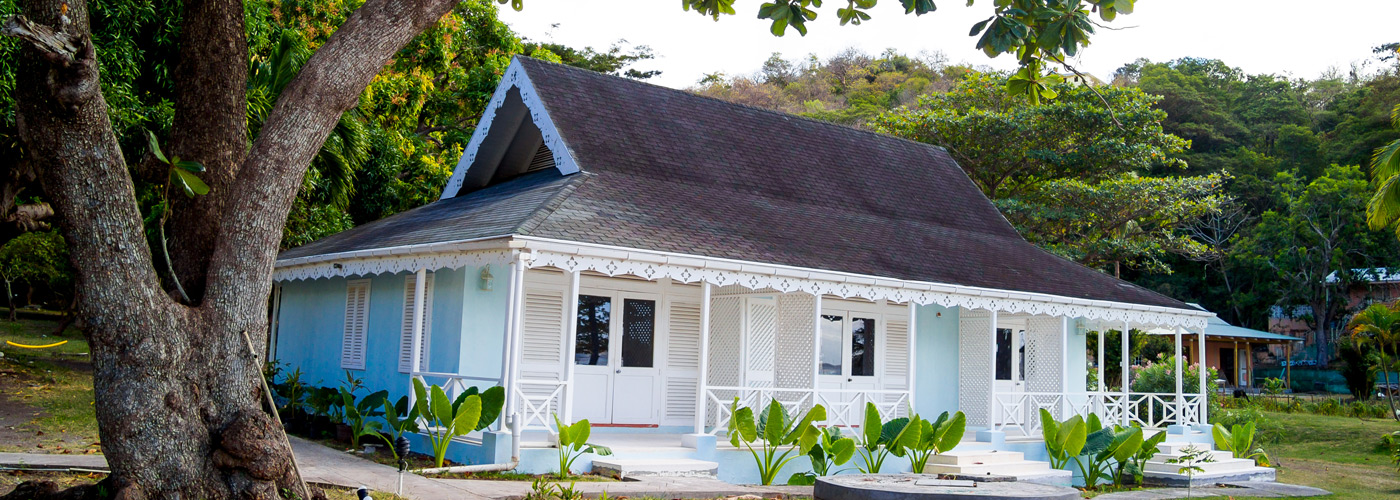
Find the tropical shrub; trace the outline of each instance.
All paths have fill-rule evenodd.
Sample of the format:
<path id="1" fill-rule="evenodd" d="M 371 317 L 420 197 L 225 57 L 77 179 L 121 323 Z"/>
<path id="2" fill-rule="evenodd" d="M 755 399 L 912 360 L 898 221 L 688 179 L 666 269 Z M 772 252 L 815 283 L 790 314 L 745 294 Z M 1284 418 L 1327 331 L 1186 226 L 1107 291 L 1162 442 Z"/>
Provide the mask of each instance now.
<path id="1" fill-rule="evenodd" d="M 1285 383 L 1283 379 L 1275 377 L 1269 377 L 1264 380 L 1263 389 L 1264 393 L 1270 396 L 1277 396 L 1283 394 L 1285 391 Z"/>
<path id="2" fill-rule="evenodd" d="M 878 474 L 889 455 L 894 454 L 901 457 L 906 450 L 913 448 L 920 441 L 919 426 L 908 425 L 910 422 L 918 419 L 917 414 L 912 418 L 897 418 L 882 424 L 880 415 L 876 406 L 868 401 L 861 430 L 858 451 L 862 463 L 858 468 L 864 474 Z"/>
<path id="3" fill-rule="evenodd" d="M 1174 394 L 1176 390 L 1175 369 L 1176 371 L 1175 359 L 1171 355 L 1159 357 L 1159 361 L 1145 366 L 1132 366 L 1134 373 L 1131 385 L 1132 392 Z M 1183 367 L 1183 392 L 1194 393 L 1198 390 L 1200 363 L 1194 363 Z M 1208 367 L 1207 376 L 1207 399 L 1210 404 L 1221 398 L 1216 395 L 1219 385 L 1215 382 L 1219 377 L 1218 372 L 1213 368 Z M 1165 410 L 1159 406 L 1152 410 L 1154 415 L 1139 415 L 1145 421 L 1159 421 Z M 1138 406 L 1140 412 L 1148 412 L 1148 404 Z"/>
<path id="4" fill-rule="evenodd" d="M 561 479 L 566 479 L 571 476 L 573 462 L 586 453 L 590 453 L 602 456 L 608 456 L 612 454 L 611 449 L 606 447 L 589 443 L 587 441 L 591 434 L 591 424 L 586 418 L 570 425 L 562 421 L 556 413 L 554 417 L 557 431 L 559 468 L 556 476 Z"/>
<path id="5" fill-rule="evenodd" d="M 1219 449 L 1225 451 L 1231 451 L 1234 458 L 1241 458 L 1252 459 L 1259 465 L 1268 467 L 1271 462 L 1262 448 L 1254 444 L 1255 425 L 1252 421 L 1241 425 L 1235 425 L 1228 430 L 1218 422 L 1214 425 L 1212 433 L 1215 445 Z"/>
<path id="6" fill-rule="evenodd" d="M 965 433 L 966 418 L 963 412 L 958 411 L 950 418 L 948 412 L 944 411 L 935 421 L 931 422 L 925 419 L 918 419 L 919 428 L 917 434 L 917 440 L 908 453 L 913 473 L 923 473 L 930 457 L 952 450 L 960 443 Z"/>
<path id="7" fill-rule="evenodd" d="M 847 463 L 853 458 L 856 447 L 855 440 L 843 436 L 839 427 L 832 426 L 818 429 L 819 435 L 817 444 L 808 451 L 807 455 L 811 461 L 812 471 L 795 473 L 788 479 L 788 485 L 814 485 L 817 477 L 825 476 L 834 473 L 833 468 Z"/>
<path id="8" fill-rule="evenodd" d="M 1400 431 L 1394 431 L 1390 433 L 1382 435 L 1382 448 L 1390 455 L 1392 463 L 1400 468 Z"/>
<path id="9" fill-rule="evenodd" d="M 425 431 L 434 450 L 434 459 L 437 467 L 442 467 L 449 444 L 456 437 L 487 427 L 499 417 L 505 398 L 503 389 L 499 385 L 478 393 L 477 387 L 471 387 L 454 400 L 449 398 L 443 389 L 437 385 L 426 387 L 421 379 L 413 378 L 413 384 L 417 402 L 415 406 L 419 415 L 426 423 Z"/>
<path id="10" fill-rule="evenodd" d="M 737 397 L 731 405 L 731 416 L 728 427 L 728 435 L 731 444 L 737 448 L 742 445 L 748 449 L 755 460 L 763 485 L 771 485 L 776 476 L 785 465 L 800 456 L 808 454 L 821 438 L 821 432 L 812 423 L 826 420 L 827 416 L 824 406 L 816 405 L 800 419 L 792 418 L 780 403 L 773 399 L 756 422 L 753 408 L 739 407 Z M 759 442 L 759 448 L 755 449 L 754 442 Z M 800 455 L 791 455 L 797 450 Z"/>

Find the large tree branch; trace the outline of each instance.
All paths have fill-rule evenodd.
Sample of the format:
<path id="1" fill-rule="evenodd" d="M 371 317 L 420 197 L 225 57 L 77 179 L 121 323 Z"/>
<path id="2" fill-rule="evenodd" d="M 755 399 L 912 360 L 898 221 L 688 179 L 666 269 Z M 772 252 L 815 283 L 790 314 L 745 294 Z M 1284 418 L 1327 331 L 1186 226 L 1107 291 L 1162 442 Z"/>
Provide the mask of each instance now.
<path id="1" fill-rule="evenodd" d="M 184 159 L 197 161 L 207 167 L 201 178 L 212 188 L 208 195 L 191 198 L 177 196 L 171 201 L 170 252 L 174 272 L 192 299 L 198 302 L 202 297 L 209 260 L 214 248 L 224 210 L 232 191 L 231 187 L 247 153 L 246 95 L 248 50 L 245 35 L 243 2 L 236 0 L 185 0 L 178 62 L 173 72 L 175 81 L 182 82 L 175 89 L 173 122 L 167 151 Z"/>
<path id="2" fill-rule="evenodd" d="M 341 116 L 356 103 L 359 95 L 394 53 L 415 36 L 451 10 L 456 0 L 370 0 L 360 7 L 308 61 L 295 79 L 285 88 L 263 126 L 232 188 L 225 216 L 221 220 L 218 240 L 211 260 L 205 304 L 217 304 L 214 320 L 241 321 L 264 316 L 265 298 L 270 288 L 270 277 L 285 220 L 309 163 Z M 265 336 L 264 324 L 239 326 Z"/>

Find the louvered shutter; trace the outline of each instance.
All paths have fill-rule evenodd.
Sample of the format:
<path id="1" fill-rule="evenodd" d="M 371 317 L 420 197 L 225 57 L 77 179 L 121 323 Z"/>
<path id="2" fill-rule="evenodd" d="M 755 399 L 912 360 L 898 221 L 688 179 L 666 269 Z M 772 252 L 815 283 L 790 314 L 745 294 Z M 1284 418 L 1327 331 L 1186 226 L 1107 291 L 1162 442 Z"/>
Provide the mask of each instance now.
<path id="1" fill-rule="evenodd" d="M 692 421 L 695 415 L 696 399 L 698 393 L 701 334 L 701 305 L 697 302 L 685 302 L 673 299 L 669 305 L 665 390 L 665 417 L 673 423 L 685 424 Z"/>
<path id="2" fill-rule="evenodd" d="M 405 281 L 405 294 L 403 316 L 401 327 L 401 337 L 399 359 L 399 371 L 406 374 L 411 371 L 413 312 L 415 305 L 416 273 L 409 273 Z M 425 295 L 423 333 L 419 360 L 419 371 L 430 371 L 428 363 L 431 340 L 431 329 L 434 277 L 433 273 L 427 273 L 425 283 Z"/>
<path id="3" fill-rule="evenodd" d="M 909 348 L 909 326 L 907 320 L 888 319 L 886 323 L 886 331 L 884 336 L 885 352 L 883 357 L 884 361 L 883 386 L 884 390 L 908 390 L 908 376 L 910 363 Z M 896 402 L 900 396 L 896 394 L 885 394 L 886 402 Z M 896 409 L 899 416 L 906 416 L 906 408 L 901 407 Z"/>
<path id="4" fill-rule="evenodd" d="M 524 380 L 534 380 L 555 382 L 564 380 L 564 338 L 566 334 L 565 318 L 567 309 L 565 301 L 566 289 L 561 285 L 543 282 L 542 277 L 527 275 L 522 312 L 520 378 Z M 555 388 L 541 384 L 529 384 L 521 386 L 521 391 L 532 397 L 548 396 Z M 559 401 L 557 397 L 548 402 L 549 412 L 560 412 Z"/>
<path id="5" fill-rule="evenodd" d="M 361 370 L 365 369 L 368 311 L 370 286 L 370 280 L 352 280 L 347 283 L 347 293 L 342 343 L 341 368 Z"/>

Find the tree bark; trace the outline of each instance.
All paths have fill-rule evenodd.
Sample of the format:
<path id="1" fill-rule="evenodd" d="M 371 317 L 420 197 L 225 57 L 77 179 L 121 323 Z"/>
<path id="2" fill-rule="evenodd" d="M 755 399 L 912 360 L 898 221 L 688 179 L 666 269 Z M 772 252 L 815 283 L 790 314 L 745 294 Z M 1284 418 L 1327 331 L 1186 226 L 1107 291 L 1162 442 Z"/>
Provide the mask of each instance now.
<path id="1" fill-rule="evenodd" d="M 205 282 L 205 273 L 217 239 L 218 224 L 207 223 L 222 218 L 233 182 L 247 154 L 246 92 L 248 52 L 242 2 L 227 0 L 187 0 L 185 4 L 178 61 L 172 74 L 176 82 L 173 119 L 168 152 L 185 160 L 199 161 L 206 169 L 201 178 L 211 189 L 209 195 L 192 198 L 177 195 L 171 200 L 172 214 L 169 246 L 172 266 L 184 290 L 196 304 L 202 299 Z"/>
<path id="2" fill-rule="evenodd" d="M 33 23 L 13 23 L 2 33 L 26 40 L 17 72 L 17 124 L 28 154 L 44 160 L 43 179 L 59 213 L 77 277 L 78 305 L 92 353 L 97 420 L 116 498 L 278 498 L 280 490 L 296 490 L 295 474 L 277 422 L 260 409 L 261 365 L 248 350 L 245 331 L 260 348 L 266 345 L 266 302 L 271 286 L 271 272 L 283 226 L 307 166 L 339 118 L 397 49 L 452 9 L 455 0 L 370 0 L 354 12 L 285 89 L 249 152 L 245 151 L 244 94 L 247 58 L 240 3 L 223 0 L 198 0 L 188 3 L 177 78 L 179 92 L 171 152 L 207 165 L 206 180 L 218 195 L 176 205 L 176 271 L 183 283 L 201 282 L 203 291 L 191 306 L 173 301 L 161 286 L 143 230 L 130 174 L 114 134 L 100 88 L 86 2 L 56 0 L 21 0 L 21 10 Z"/>

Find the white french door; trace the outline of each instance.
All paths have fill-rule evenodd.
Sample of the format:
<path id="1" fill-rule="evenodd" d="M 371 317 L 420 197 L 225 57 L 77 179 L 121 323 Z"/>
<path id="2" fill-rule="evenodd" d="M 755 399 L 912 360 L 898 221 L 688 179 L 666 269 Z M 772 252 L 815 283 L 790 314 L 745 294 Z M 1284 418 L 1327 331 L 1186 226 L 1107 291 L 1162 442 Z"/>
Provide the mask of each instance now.
<path id="1" fill-rule="evenodd" d="M 652 295 L 584 289 L 577 298 L 579 304 L 575 350 L 575 390 L 573 415 L 576 420 L 587 419 L 592 423 L 611 424 L 653 424 L 657 422 L 657 388 L 658 298 Z"/>
<path id="2" fill-rule="evenodd" d="M 998 395 L 1025 392 L 1025 374 L 1026 320 L 1009 318 L 999 320 L 995 333 L 996 346 L 995 359 L 995 390 Z M 1007 423 L 1007 416 L 997 403 L 997 424 Z"/>
<path id="3" fill-rule="evenodd" d="M 878 337 L 883 330 L 883 317 L 879 314 L 858 311 L 823 309 L 820 319 L 819 360 L 818 374 L 820 387 L 824 392 L 834 389 L 846 390 L 847 392 L 824 394 L 831 407 L 828 411 L 845 413 L 845 421 L 855 423 L 863 419 L 864 405 L 856 401 L 856 390 L 877 390 L 880 386 L 878 363 L 882 362 L 883 350 L 879 348 Z"/>

